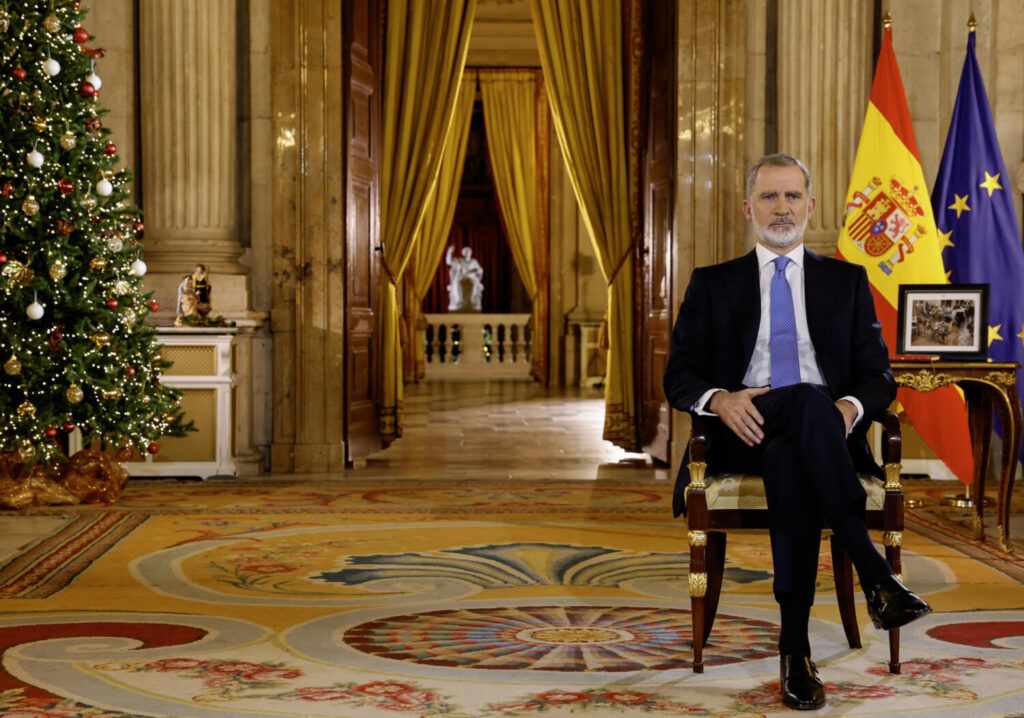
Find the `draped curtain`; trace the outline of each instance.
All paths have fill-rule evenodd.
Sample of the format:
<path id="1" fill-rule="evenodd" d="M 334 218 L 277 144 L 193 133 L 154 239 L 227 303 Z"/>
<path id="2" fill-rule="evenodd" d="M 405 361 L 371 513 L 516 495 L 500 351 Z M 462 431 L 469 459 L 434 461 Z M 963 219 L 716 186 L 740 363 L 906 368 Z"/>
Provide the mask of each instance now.
<path id="1" fill-rule="evenodd" d="M 638 449 L 633 348 L 634 274 L 628 136 L 626 116 L 627 101 L 623 66 L 622 5 L 601 0 L 530 0 L 545 82 L 548 88 L 556 132 L 580 210 L 594 246 L 602 273 L 608 285 L 606 314 L 608 353 L 605 393 L 606 410 L 603 438 L 632 452 Z"/>
<path id="2" fill-rule="evenodd" d="M 535 70 L 480 70 L 480 81 L 488 148 L 501 213 L 515 265 L 531 302 L 532 350 L 531 374 L 546 382 L 546 291 L 546 279 L 538 270 L 538 259 L 545 254 L 544 248 L 535 247 L 538 240 L 538 194 L 536 106 L 540 80 Z"/>
<path id="3" fill-rule="evenodd" d="M 411 257 L 427 205 L 427 196 L 437 179 L 449 126 L 452 120 L 464 68 L 476 0 L 388 0 L 384 78 L 380 197 L 382 258 L 380 321 L 381 360 L 379 417 L 380 431 L 385 446 L 402 434 L 403 371 L 400 320 L 397 292 L 398 283 Z"/>
<path id="4" fill-rule="evenodd" d="M 406 376 L 410 381 L 419 381 L 425 374 L 425 347 L 418 339 L 422 325 L 422 302 L 430 289 L 438 266 L 445 251 L 458 200 L 476 91 L 477 75 L 476 70 L 467 70 L 463 76 L 454 115 L 447 134 L 437 180 L 427 197 L 423 220 L 415 243 L 415 254 L 410 268 L 405 297 L 405 313 L 409 326 L 416 328 L 405 348 Z"/>

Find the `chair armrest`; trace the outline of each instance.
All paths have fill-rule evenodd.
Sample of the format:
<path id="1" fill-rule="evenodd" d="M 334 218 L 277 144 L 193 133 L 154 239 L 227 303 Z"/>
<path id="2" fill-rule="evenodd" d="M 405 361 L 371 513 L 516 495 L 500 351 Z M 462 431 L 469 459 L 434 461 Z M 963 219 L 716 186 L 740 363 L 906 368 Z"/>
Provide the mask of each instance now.
<path id="1" fill-rule="evenodd" d="M 900 464 L 902 459 L 901 423 L 897 414 L 889 408 L 875 416 L 873 420 L 879 422 L 882 426 L 882 456 L 883 464 Z"/>
<path id="2" fill-rule="evenodd" d="M 707 437 L 707 426 L 706 417 L 690 412 L 691 422 L 690 451 L 689 455 L 691 461 L 706 462 Z"/>

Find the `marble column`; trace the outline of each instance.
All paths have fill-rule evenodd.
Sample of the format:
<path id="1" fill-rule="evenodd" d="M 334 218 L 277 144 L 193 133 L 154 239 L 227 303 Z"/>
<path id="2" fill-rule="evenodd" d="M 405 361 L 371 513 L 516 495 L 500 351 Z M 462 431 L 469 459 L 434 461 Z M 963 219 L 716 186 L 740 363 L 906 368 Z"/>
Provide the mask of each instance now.
<path id="1" fill-rule="evenodd" d="M 844 202 L 869 98 L 874 59 L 871 55 L 873 14 L 864 3 L 823 3 L 818 0 L 786 0 L 777 4 L 778 151 L 794 155 L 805 161 L 811 171 L 818 208 L 808 224 L 806 243 L 814 251 L 830 256 L 834 254 L 842 223 Z"/>
<path id="2" fill-rule="evenodd" d="M 238 239 L 240 195 L 238 168 L 239 113 L 236 0 L 163 0 L 139 4 L 140 93 L 141 97 L 142 199 L 145 211 L 146 260 L 150 268 L 146 287 L 154 291 L 162 308 L 156 319 L 173 319 L 177 284 L 198 262 L 207 265 L 213 288 L 213 310 L 228 317 L 248 312 L 247 267 L 239 261 L 244 250 Z"/>

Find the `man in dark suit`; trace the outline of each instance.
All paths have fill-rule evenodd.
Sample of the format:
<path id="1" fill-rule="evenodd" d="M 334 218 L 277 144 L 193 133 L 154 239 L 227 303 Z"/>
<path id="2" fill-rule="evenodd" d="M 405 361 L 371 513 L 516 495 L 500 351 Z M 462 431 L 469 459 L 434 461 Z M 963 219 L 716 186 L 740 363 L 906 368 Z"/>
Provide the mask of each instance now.
<path id="1" fill-rule="evenodd" d="M 875 626 L 890 631 L 932 610 L 897 580 L 867 534 L 864 517 L 866 495 L 857 478 L 857 470 L 881 474 L 867 444 L 866 431 L 871 419 L 894 399 L 896 390 L 865 270 L 859 266 L 814 254 L 803 246 L 803 233 L 815 207 L 809 171 L 800 160 L 778 153 L 761 158 L 748 174 L 743 212 L 756 231 L 757 247 L 742 258 L 694 270 L 674 328 L 664 382 L 666 396 L 674 409 L 719 417 L 709 422 L 707 462 L 712 471 L 762 474 L 770 512 L 775 594 L 781 610 L 780 654 L 783 701 L 789 707 L 814 710 L 825 703 L 825 691 L 810 657 L 808 622 L 813 602 L 822 524 L 825 519 L 852 559 L 868 601 L 868 610 Z M 685 513 L 684 493 L 690 477 L 684 463 L 676 482 L 675 513 Z"/>

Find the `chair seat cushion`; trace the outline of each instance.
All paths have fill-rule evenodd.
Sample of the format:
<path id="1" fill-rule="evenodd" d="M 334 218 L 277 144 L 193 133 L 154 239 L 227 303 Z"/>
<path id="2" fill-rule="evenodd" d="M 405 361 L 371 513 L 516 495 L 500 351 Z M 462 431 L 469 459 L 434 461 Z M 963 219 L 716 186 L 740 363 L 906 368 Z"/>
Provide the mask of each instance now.
<path id="1" fill-rule="evenodd" d="M 763 481 L 760 475 L 730 474 L 706 475 L 706 497 L 708 510 L 749 510 L 768 509 Z M 882 510 L 885 496 L 884 484 L 880 480 L 869 474 L 860 474 L 858 477 L 867 494 L 866 511 Z"/>

